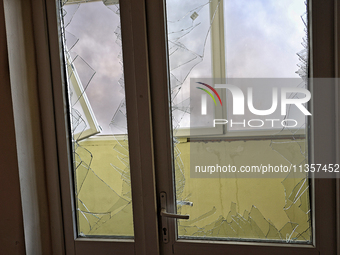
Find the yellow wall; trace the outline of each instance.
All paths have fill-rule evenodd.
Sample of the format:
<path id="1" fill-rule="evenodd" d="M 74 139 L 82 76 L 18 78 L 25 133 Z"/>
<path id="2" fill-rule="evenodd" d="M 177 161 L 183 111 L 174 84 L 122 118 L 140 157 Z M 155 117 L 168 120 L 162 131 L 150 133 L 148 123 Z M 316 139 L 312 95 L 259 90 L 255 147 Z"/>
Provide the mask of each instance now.
<path id="1" fill-rule="evenodd" d="M 310 236 L 309 225 L 309 202 L 308 181 L 300 178 L 190 178 L 190 148 L 202 153 L 203 160 L 223 158 L 223 162 L 235 164 L 235 166 L 261 164 L 283 165 L 299 164 L 305 160 L 304 151 L 305 145 L 303 140 L 264 140 L 220 142 L 189 142 L 185 139 L 181 139 L 177 147 L 180 157 L 176 164 L 177 200 L 193 202 L 193 206 L 184 205 L 177 208 L 180 213 L 190 215 L 190 220 L 179 222 L 179 236 L 201 236 L 239 238 L 257 238 L 280 239 L 284 241 L 301 240 L 309 240 Z M 90 138 L 80 142 L 76 150 L 76 164 L 77 188 L 79 195 L 78 207 L 83 211 L 79 215 L 79 231 L 85 235 L 120 235 L 129 236 L 133 235 L 131 196 L 130 191 L 127 140 L 122 137 L 116 138 L 109 136 L 105 137 Z"/>

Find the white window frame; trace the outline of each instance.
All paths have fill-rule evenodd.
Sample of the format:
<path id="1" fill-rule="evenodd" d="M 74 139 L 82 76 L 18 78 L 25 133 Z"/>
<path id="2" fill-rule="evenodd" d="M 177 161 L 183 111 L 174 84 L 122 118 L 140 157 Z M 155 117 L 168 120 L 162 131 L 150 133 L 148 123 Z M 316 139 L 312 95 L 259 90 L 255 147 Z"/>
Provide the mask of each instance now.
<path id="1" fill-rule="evenodd" d="M 39 51 L 36 55 L 37 72 L 42 123 L 44 151 L 43 155 L 46 162 L 46 171 L 37 175 L 39 179 L 45 180 L 47 193 L 49 200 L 47 214 L 51 230 L 41 232 L 51 236 L 50 250 L 60 254 L 111 254 L 135 254 L 140 255 L 157 254 L 166 249 L 162 254 L 212 254 L 225 254 L 224 248 L 228 247 L 228 252 L 238 254 L 319 254 L 323 255 L 334 254 L 339 250 L 339 222 L 339 203 L 339 180 L 315 179 L 314 192 L 314 226 L 317 230 L 313 247 L 288 245 L 241 243 L 216 244 L 189 242 L 176 242 L 173 238 L 169 244 L 158 243 L 158 236 L 150 233 L 157 232 L 157 196 L 155 184 L 158 192 L 164 190 L 169 194 L 173 194 L 171 164 L 172 164 L 169 113 L 167 79 L 166 35 L 164 31 L 164 7 L 162 1 L 149 0 L 132 2 L 128 0 L 122 2 L 122 15 L 125 24 L 123 32 L 125 54 L 124 59 L 126 65 L 132 67 L 127 72 L 128 93 L 133 96 L 127 102 L 130 113 L 128 124 L 131 137 L 134 147 L 131 152 L 135 160 L 131 161 L 134 206 L 135 242 L 103 239 L 97 240 L 78 239 L 75 235 L 75 224 L 72 182 L 70 175 L 71 167 L 70 158 L 71 146 L 67 130 L 68 124 L 64 104 L 66 97 L 60 73 L 64 65 L 60 63 L 61 56 L 56 7 L 53 1 L 30 1 L 32 9 L 32 19 L 36 28 L 34 32 L 34 41 Z M 339 39 L 339 19 L 332 14 L 340 12 L 339 4 L 335 1 L 312 0 L 312 63 L 314 77 L 333 77 L 339 73 Z M 339 114 L 335 116 L 330 113 L 320 115 L 320 110 L 317 115 L 327 123 L 318 123 L 320 119 L 316 119 L 313 137 L 314 162 L 339 162 L 339 135 L 340 129 Z M 6 0 L 18 9 L 5 9 L 6 23 L 21 18 L 25 20 L 21 7 L 27 6 L 28 1 L 18 1 Z M 324 105 L 333 112 L 339 113 L 339 91 L 334 88 L 337 93 L 327 92 L 333 97 Z M 35 182 L 36 175 L 32 179 L 20 180 L 21 184 L 25 182 Z M 8 42 L 16 41 L 7 30 Z M 151 118 L 149 110 L 152 105 L 156 106 Z M 17 70 L 12 70 L 17 75 L 23 75 Z M 44 210 L 39 206 L 36 211 Z M 157 169 L 157 178 L 153 169 Z M 13 55 L 8 58 L 13 61 Z M 142 215 L 149 215 L 145 219 Z M 334 110 L 334 101 L 337 106 Z M 134 126 L 138 122 L 139 127 Z"/>
<path id="2" fill-rule="evenodd" d="M 312 197 L 313 225 L 314 233 L 312 245 L 302 245 L 244 242 L 224 242 L 185 240 L 177 240 L 176 234 L 172 234 L 169 238 L 169 243 L 163 244 L 164 250 L 166 255 L 175 254 L 224 254 L 228 253 L 235 254 L 312 254 L 335 254 L 336 250 L 336 236 L 332 234 L 326 237 L 330 230 L 335 227 L 335 213 L 334 208 L 327 206 L 334 198 L 335 192 L 331 191 L 335 186 L 336 181 L 328 179 L 317 179 L 312 181 Z M 313 78 L 326 77 L 334 77 L 335 67 L 332 56 L 334 35 L 333 24 L 338 24 L 340 21 L 333 16 L 334 4 L 339 8 L 338 4 L 332 1 L 310 0 L 309 11 L 312 18 L 310 23 L 311 35 L 311 74 Z M 334 130 L 339 131 L 339 125 L 335 125 L 329 112 L 325 113 L 316 112 L 311 121 L 315 124 L 310 135 L 312 139 L 310 155 L 312 163 L 320 162 L 327 163 L 335 161 L 335 152 L 331 149 L 334 142 L 331 137 L 335 134 Z M 167 171 L 168 166 L 163 162 L 170 162 L 172 159 L 162 157 L 163 152 L 170 156 L 172 150 L 166 138 L 162 138 L 162 134 L 156 134 L 156 140 L 160 142 L 155 145 L 155 158 L 161 157 L 161 160 L 156 160 L 156 169 L 163 174 L 157 177 L 157 183 L 158 190 L 164 191 L 168 194 L 175 194 L 172 185 L 172 174 Z M 159 84 L 166 81 L 167 73 L 167 66 L 162 64 L 166 57 L 160 57 L 163 49 L 157 50 L 150 52 L 150 66 L 157 70 L 157 75 L 151 75 L 151 84 Z M 326 98 L 327 104 L 324 109 L 334 109 L 335 105 L 334 103 L 339 101 L 339 93 L 335 95 L 334 91 L 326 91 L 331 98 Z M 169 121 L 160 114 L 156 113 L 155 115 L 159 121 L 153 125 L 157 126 L 166 126 Z M 165 26 L 165 24 L 155 25 L 157 19 L 155 18 L 150 20 L 149 25 L 152 31 L 159 31 L 159 27 Z M 314 92 L 312 101 L 317 105 L 325 104 L 316 96 L 320 94 L 320 90 Z M 154 11 L 156 7 L 160 13 L 164 12 L 165 7 L 160 4 L 151 4 L 150 11 Z M 160 39 L 167 36 L 165 33 L 158 35 L 149 35 L 149 37 Z M 172 228 L 172 233 L 175 233 L 176 223 L 173 219 Z M 161 89 L 157 89 L 153 94 L 160 95 L 163 93 Z M 171 212 L 176 212 L 175 205 L 171 208 L 167 209 Z M 174 203 L 175 199 L 175 195 L 167 201 Z M 324 48 L 328 46 L 326 55 Z M 327 130 L 325 130 L 323 125 L 327 125 Z M 324 148 L 328 143 L 329 149 Z M 339 219 L 339 210 L 336 218 Z M 155 49 L 151 44 L 151 49 Z M 159 74 L 164 74 L 161 78 Z M 164 96 L 162 100 L 167 100 Z M 161 105 L 157 104 L 161 110 Z M 166 45 L 166 41 L 162 42 Z"/>

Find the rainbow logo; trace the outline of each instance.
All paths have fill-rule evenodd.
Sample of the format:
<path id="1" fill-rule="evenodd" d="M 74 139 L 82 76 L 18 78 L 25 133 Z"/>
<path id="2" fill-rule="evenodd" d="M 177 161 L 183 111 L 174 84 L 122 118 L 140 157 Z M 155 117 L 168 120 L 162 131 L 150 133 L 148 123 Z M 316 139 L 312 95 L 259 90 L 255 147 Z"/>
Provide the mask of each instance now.
<path id="1" fill-rule="evenodd" d="M 217 97 L 218 98 L 221 105 L 222 107 L 222 102 L 220 97 L 216 90 L 211 86 L 207 84 L 201 82 L 197 82 L 197 83 L 205 86 L 211 90 Z M 213 100 L 215 104 L 216 105 L 217 105 L 216 101 L 214 97 L 211 92 L 206 89 L 199 87 L 195 87 L 198 89 L 202 90 L 208 94 Z"/>

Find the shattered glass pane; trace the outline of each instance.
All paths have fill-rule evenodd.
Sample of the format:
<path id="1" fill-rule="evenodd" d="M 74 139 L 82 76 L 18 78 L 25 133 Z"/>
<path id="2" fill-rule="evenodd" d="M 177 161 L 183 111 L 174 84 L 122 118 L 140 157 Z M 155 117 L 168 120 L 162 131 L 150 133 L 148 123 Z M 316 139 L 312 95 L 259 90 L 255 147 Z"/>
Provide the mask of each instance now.
<path id="1" fill-rule="evenodd" d="M 77 208 L 77 224 L 78 236 L 82 237 L 101 236 L 116 238 L 134 238 L 133 225 L 128 142 L 123 69 L 119 8 L 119 3 L 115 0 L 91 1 L 63 0 L 61 12 L 63 27 L 64 52 L 67 75 L 73 154 L 75 196 Z"/>
<path id="2" fill-rule="evenodd" d="M 307 3 L 301 0 L 262 1 L 228 0 L 204 0 L 192 1 L 166 0 L 171 98 L 172 112 L 175 185 L 177 205 L 177 213 L 190 215 L 190 220 L 177 220 L 178 238 L 187 239 L 203 239 L 249 241 L 254 240 L 259 241 L 289 243 L 312 243 L 312 230 L 309 179 L 305 173 L 299 174 L 287 173 L 279 178 L 234 178 L 209 177 L 193 178 L 190 171 L 192 162 L 193 151 L 201 153 L 201 158 L 217 159 L 215 164 L 222 161 L 234 166 L 267 164 L 299 167 L 308 162 L 308 132 L 305 117 L 297 117 L 297 110 L 289 106 L 279 121 L 295 118 L 300 119 L 296 128 L 283 127 L 263 128 L 261 132 L 249 133 L 240 133 L 240 129 L 224 128 L 221 135 L 209 136 L 209 120 L 191 122 L 191 116 L 197 103 L 192 101 L 190 90 L 197 89 L 190 84 L 190 79 L 216 78 L 223 79 L 240 78 L 294 78 L 302 80 L 296 86 L 300 88 L 308 88 L 308 64 Z M 221 96 L 226 109 L 222 114 L 225 119 L 230 115 L 233 100 L 226 94 Z M 203 122 L 205 128 L 199 136 L 183 135 L 185 128 L 201 127 Z M 266 93 L 258 93 L 257 100 L 264 104 L 264 109 L 268 109 L 267 105 Z M 213 102 L 207 105 L 207 115 L 218 114 Z M 304 97 L 298 93 L 290 93 L 287 98 L 294 99 Z"/>
<path id="3" fill-rule="evenodd" d="M 168 33 L 168 41 L 169 53 L 171 97 L 173 108 L 172 114 L 173 118 L 173 125 L 177 131 L 178 128 L 189 127 L 190 117 L 189 99 L 190 87 L 188 75 L 194 74 L 209 77 L 212 75 L 211 50 L 210 21 L 209 14 L 210 13 L 209 2 L 203 1 L 192 1 L 187 3 L 186 8 L 180 9 L 178 7 L 181 3 L 171 5 L 167 5 Z M 201 38 L 193 43 L 192 38 Z M 211 109 L 212 113 L 215 110 Z"/>

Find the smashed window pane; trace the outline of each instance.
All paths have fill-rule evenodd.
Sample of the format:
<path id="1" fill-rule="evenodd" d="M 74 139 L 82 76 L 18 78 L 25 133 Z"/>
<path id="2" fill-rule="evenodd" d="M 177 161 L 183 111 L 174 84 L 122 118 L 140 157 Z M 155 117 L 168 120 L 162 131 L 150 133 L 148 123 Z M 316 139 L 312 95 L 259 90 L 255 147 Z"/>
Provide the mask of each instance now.
<path id="1" fill-rule="evenodd" d="M 128 141 L 123 71 L 119 8 L 118 1 L 113 0 L 97 1 L 79 1 L 69 0 L 62 2 L 61 12 L 63 24 L 64 51 L 67 75 L 71 128 L 73 148 L 75 198 L 77 207 L 77 228 L 79 237 L 103 236 L 117 238 L 132 238 L 134 234 L 133 227 Z"/>
<path id="2" fill-rule="evenodd" d="M 231 78 L 290 78 L 301 79 L 295 87 L 307 89 L 308 65 L 307 3 L 303 1 L 289 0 L 275 1 L 203 0 L 188 2 L 176 0 L 166 0 L 167 15 L 170 81 L 172 110 L 174 161 L 177 207 L 177 213 L 190 215 L 190 220 L 178 220 L 178 238 L 246 241 L 250 240 L 291 243 L 311 243 L 312 237 L 309 180 L 306 174 L 285 173 L 284 176 L 268 178 L 241 178 L 235 175 L 231 178 L 223 178 L 218 175 L 212 178 L 193 178 L 190 171 L 193 166 L 194 155 L 202 161 L 206 159 L 217 164 L 222 162 L 239 168 L 243 165 L 253 166 L 265 164 L 288 166 L 293 165 L 300 166 L 308 162 L 308 147 L 306 119 L 304 115 L 297 117 L 298 108 L 287 107 L 286 112 L 280 118 L 280 122 L 294 118 L 299 119 L 296 127 L 264 127 L 260 130 L 223 127 L 222 133 L 209 136 L 212 119 L 227 119 L 231 114 L 233 102 L 228 93 L 224 94 L 217 90 L 214 96 L 213 90 L 198 84 L 190 85 L 190 79 L 197 81 L 204 78 L 217 79 L 228 82 Z M 193 90 L 206 95 L 206 101 L 210 100 L 205 107 L 196 111 L 209 117 L 192 120 L 191 116 L 199 104 L 190 97 Z M 266 98 L 268 93 L 257 93 L 254 108 L 269 109 L 272 102 Z M 286 98 L 295 99 L 304 97 L 298 93 L 291 93 Z M 217 93 L 221 98 L 221 103 L 226 107 L 219 111 Z M 183 131 L 190 128 L 189 132 Z"/>

